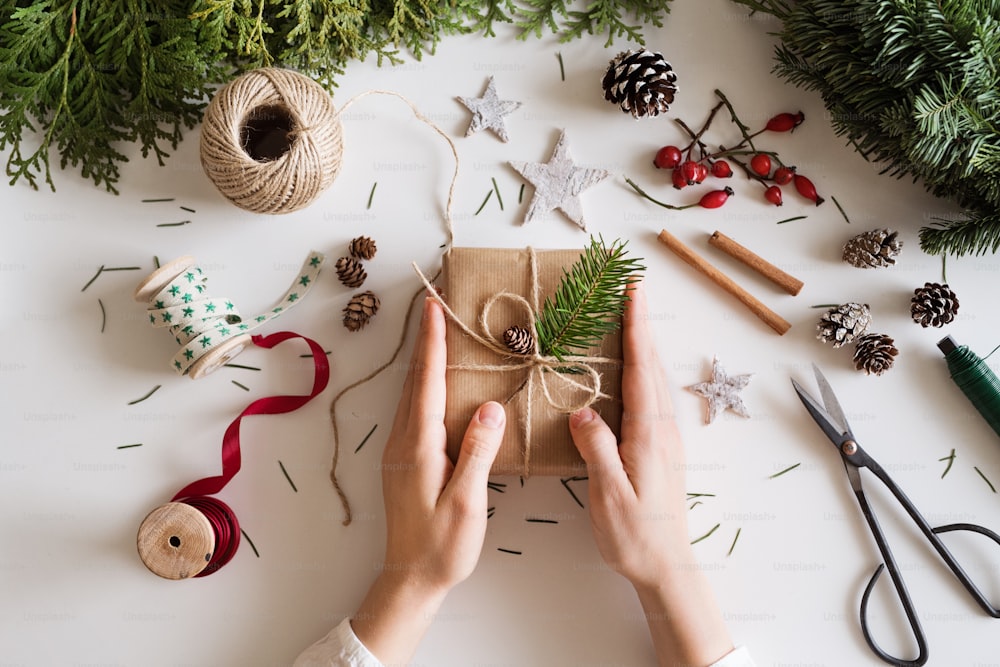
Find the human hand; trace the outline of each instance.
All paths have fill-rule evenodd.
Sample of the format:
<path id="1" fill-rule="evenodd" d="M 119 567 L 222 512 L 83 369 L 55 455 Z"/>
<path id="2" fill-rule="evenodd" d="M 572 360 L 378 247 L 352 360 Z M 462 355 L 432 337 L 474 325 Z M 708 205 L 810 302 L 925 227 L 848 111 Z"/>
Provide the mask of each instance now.
<path id="1" fill-rule="evenodd" d="M 447 592 L 470 575 L 478 562 L 486 531 L 488 474 L 502 439 L 506 417 L 502 406 L 492 401 L 481 406 L 468 427 L 457 462 L 453 465 L 446 452 L 446 433 L 444 428 L 446 352 L 444 314 L 439 304 L 428 298 L 424 307 L 421 328 L 382 461 L 382 478 L 387 527 L 386 557 L 381 572 L 351 623 L 357 636 L 383 663 L 404 663 L 409 659 Z"/>
<path id="2" fill-rule="evenodd" d="M 729 652 L 733 646 L 705 577 L 699 569 L 688 537 L 684 447 L 676 425 L 663 371 L 648 325 L 647 300 L 641 283 L 632 290 L 623 319 L 623 352 L 622 399 L 624 404 L 620 445 L 606 423 L 589 407 L 570 416 L 570 433 L 588 468 L 591 522 L 599 552 L 610 567 L 627 578 L 635 587 L 646 616 L 660 665 L 709 664 Z"/>

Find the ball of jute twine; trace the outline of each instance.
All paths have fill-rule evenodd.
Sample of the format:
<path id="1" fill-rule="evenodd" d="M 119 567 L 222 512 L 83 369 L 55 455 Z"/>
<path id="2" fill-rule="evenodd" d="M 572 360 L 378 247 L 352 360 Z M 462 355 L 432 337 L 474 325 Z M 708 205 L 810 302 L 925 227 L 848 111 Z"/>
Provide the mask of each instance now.
<path id="1" fill-rule="evenodd" d="M 260 68 L 244 74 L 227 84 L 215 94 L 204 114 L 200 146 L 201 163 L 206 173 L 221 193 L 240 208 L 259 213 L 275 214 L 292 212 L 308 205 L 334 181 L 341 167 L 343 154 L 342 127 L 331 97 L 318 83 L 300 73 L 276 68 Z"/>

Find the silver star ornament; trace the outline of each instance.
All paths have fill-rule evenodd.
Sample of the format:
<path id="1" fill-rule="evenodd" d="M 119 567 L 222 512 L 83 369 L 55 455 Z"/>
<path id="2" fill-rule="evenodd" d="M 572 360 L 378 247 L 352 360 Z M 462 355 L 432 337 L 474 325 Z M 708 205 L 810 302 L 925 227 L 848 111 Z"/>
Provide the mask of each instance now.
<path id="1" fill-rule="evenodd" d="M 455 98 L 472 112 L 473 116 L 466 133 L 469 136 L 485 129 L 491 130 L 502 142 L 507 142 L 509 138 L 505 124 L 504 118 L 521 106 L 521 102 L 499 99 L 492 75 L 488 80 L 487 86 L 483 96 L 479 98 L 461 97 Z"/>
<path id="2" fill-rule="evenodd" d="M 689 385 L 687 389 L 706 398 L 708 402 L 708 413 L 706 423 L 712 423 L 718 414 L 728 409 L 748 419 L 750 415 L 740 395 L 741 391 L 749 384 L 752 374 L 744 374 L 728 376 L 717 358 L 713 359 L 712 381 Z"/>
<path id="3" fill-rule="evenodd" d="M 522 224 L 556 209 L 586 232 L 586 227 L 579 195 L 586 189 L 609 177 L 611 172 L 601 169 L 583 168 L 575 165 L 569 151 L 565 130 L 561 133 L 552 155 L 547 163 L 509 162 L 509 164 L 534 186 L 535 190 L 528 207 Z"/>

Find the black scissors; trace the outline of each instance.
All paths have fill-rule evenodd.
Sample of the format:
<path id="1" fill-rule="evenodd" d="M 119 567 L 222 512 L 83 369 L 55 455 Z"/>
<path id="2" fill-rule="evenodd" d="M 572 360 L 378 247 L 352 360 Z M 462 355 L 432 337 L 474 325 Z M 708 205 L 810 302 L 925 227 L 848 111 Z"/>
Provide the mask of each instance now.
<path id="1" fill-rule="evenodd" d="M 811 396 L 793 378 L 792 383 L 799 397 L 810 414 L 840 453 L 853 490 L 883 559 L 867 585 L 861 599 L 860 622 L 864 638 L 873 652 L 887 663 L 902 666 L 917 666 L 925 664 L 928 658 L 926 641 L 918 618 L 897 565 L 877 519 L 870 506 L 862 487 L 860 469 L 865 467 L 885 485 L 969 593 L 990 616 L 1000 619 L 1000 610 L 992 604 L 970 578 L 938 536 L 942 533 L 961 530 L 972 531 L 986 536 L 1000 545 L 1000 534 L 976 524 L 960 523 L 931 527 L 886 471 L 860 447 L 829 384 L 818 368 L 813 366 L 822 401 L 822 405 Z M 868 600 L 883 569 L 887 569 L 911 628 L 918 647 L 918 656 L 911 660 L 896 658 L 880 648 L 871 635 L 867 620 Z"/>

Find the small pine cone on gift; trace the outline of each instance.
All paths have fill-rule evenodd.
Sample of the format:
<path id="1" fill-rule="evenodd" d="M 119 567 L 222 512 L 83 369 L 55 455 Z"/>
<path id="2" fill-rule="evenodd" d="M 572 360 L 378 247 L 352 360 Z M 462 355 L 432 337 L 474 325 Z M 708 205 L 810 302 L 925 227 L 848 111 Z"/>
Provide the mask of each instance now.
<path id="1" fill-rule="evenodd" d="M 351 256 L 360 260 L 371 260 L 375 255 L 377 251 L 377 247 L 374 240 L 365 236 L 361 236 L 353 239 L 349 245 L 349 251 Z"/>
<path id="2" fill-rule="evenodd" d="M 350 331 L 355 332 L 365 327 L 378 310 L 380 305 L 380 300 L 372 291 L 366 291 L 353 296 L 347 305 L 343 310 L 343 322 L 345 327 Z"/>
<path id="3" fill-rule="evenodd" d="M 335 267 L 340 281 L 347 287 L 356 288 L 361 286 L 367 278 L 367 274 L 361 262 L 351 257 L 342 257 L 337 260 Z"/>
<path id="4" fill-rule="evenodd" d="M 858 339 L 853 359 L 857 370 L 862 370 L 867 374 L 881 375 L 892 367 L 895 359 L 899 352 L 895 346 L 893 338 L 883 334 L 870 333 L 862 336 Z"/>
<path id="5" fill-rule="evenodd" d="M 892 266 L 896 263 L 895 257 L 901 252 L 902 242 L 898 238 L 898 232 L 883 228 L 866 231 L 852 238 L 844 245 L 842 257 L 844 261 L 858 268 L 876 268 Z"/>
<path id="6" fill-rule="evenodd" d="M 512 353 L 519 355 L 528 355 L 534 352 L 534 338 L 531 333 L 525 328 L 516 325 L 510 327 L 504 331 L 503 338 L 503 342 Z"/>
<path id="7" fill-rule="evenodd" d="M 957 295 L 945 284 L 926 282 L 922 288 L 915 289 L 911 302 L 911 318 L 925 328 L 929 326 L 942 327 L 954 320 L 959 308 L 959 301 Z"/>
<path id="8" fill-rule="evenodd" d="M 643 50 L 635 52 L 630 50 L 619 53 L 610 63 L 601 84 L 607 100 L 618 105 L 624 113 L 630 113 L 633 117 L 654 116 L 667 111 L 677 92 L 676 75 L 671 66 L 660 53 Z"/>
<path id="9" fill-rule="evenodd" d="M 867 331 L 871 322 L 869 305 L 850 302 L 831 308 L 822 315 L 817 326 L 818 332 L 817 338 L 824 342 L 830 342 L 836 348 L 852 342 Z"/>

